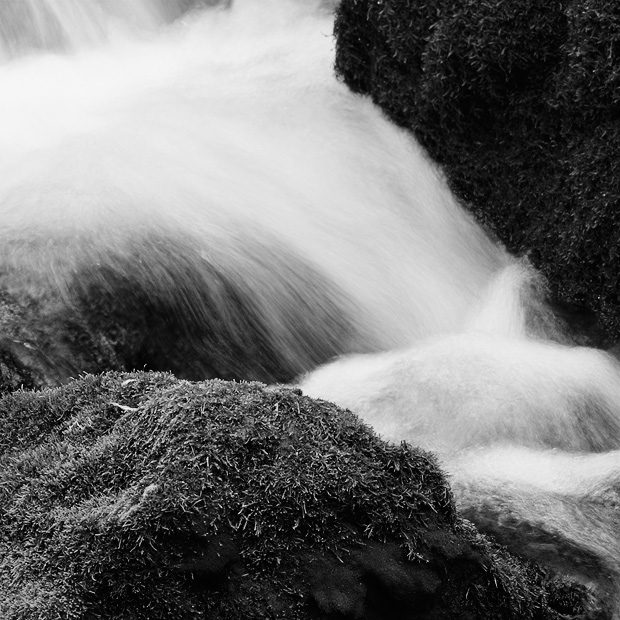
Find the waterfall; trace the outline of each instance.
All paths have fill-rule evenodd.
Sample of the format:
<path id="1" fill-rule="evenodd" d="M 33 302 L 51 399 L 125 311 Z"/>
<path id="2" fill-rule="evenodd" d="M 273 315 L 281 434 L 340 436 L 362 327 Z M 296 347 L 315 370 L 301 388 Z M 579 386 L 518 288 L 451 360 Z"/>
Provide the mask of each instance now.
<path id="1" fill-rule="evenodd" d="M 88 0 L 4 0 L 0 4 L 0 60 L 7 61 L 12 58 L 35 52 L 56 51 L 72 52 L 104 43 L 124 32 L 136 35 L 141 31 L 153 31 L 183 14 L 187 10 L 201 6 L 224 4 L 223 0 L 133 0 Z"/>
<path id="2" fill-rule="evenodd" d="M 620 554 L 609 507 L 620 466 L 620 374 L 616 360 L 603 352 L 575 346 L 546 303 L 544 282 L 525 261 L 508 255 L 454 199 L 443 176 L 408 133 L 392 125 L 371 102 L 348 91 L 333 75 L 332 3 L 295 0 L 238 0 L 234 2 L 167 0 L 0 0 L 0 289 L 48 304 L 45 316 L 52 318 L 104 299 L 107 311 L 133 316 L 148 307 L 143 326 L 157 340 L 152 315 L 180 326 L 167 344 L 182 340 L 175 357 L 188 359 L 194 375 L 300 381 L 305 393 L 352 408 L 389 440 L 405 440 L 436 451 L 450 474 L 462 508 L 481 524 L 488 524 L 500 496 L 511 518 L 539 525 L 551 540 L 560 533 L 597 561 L 605 575 L 579 570 L 567 560 L 560 568 L 607 592 L 616 610 Z M 591 517 L 610 542 L 597 545 L 584 531 Z M 525 545 L 518 550 L 545 559 Z M 213 348 L 226 360 L 213 363 Z"/>
<path id="3" fill-rule="evenodd" d="M 69 305 L 86 276 L 101 280 L 99 287 L 108 291 L 116 286 L 99 266 L 106 263 L 115 273 L 131 271 L 132 289 L 157 298 L 179 317 L 194 317 L 191 330 L 201 332 L 214 305 L 223 324 L 229 311 L 225 299 L 207 292 L 217 271 L 218 287 L 231 287 L 251 310 L 261 339 L 272 343 L 277 355 L 287 360 L 288 379 L 340 353 L 377 351 L 402 346 L 432 334 L 461 329 L 494 273 L 512 261 L 455 202 L 442 177 L 409 135 L 391 125 L 370 102 L 351 93 L 334 79 L 330 12 L 307 3 L 247 0 L 235 3 L 231 11 L 216 9 L 188 13 L 167 28 L 117 38 L 70 53 L 27 54 L 0 66 L 0 153 L 1 263 L 21 281 L 8 277 L 10 290 L 56 290 Z M 165 253 L 177 256 L 158 269 L 147 256 Z M 297 326 L 314 322 L 313 334 L 300 336 Z"/>

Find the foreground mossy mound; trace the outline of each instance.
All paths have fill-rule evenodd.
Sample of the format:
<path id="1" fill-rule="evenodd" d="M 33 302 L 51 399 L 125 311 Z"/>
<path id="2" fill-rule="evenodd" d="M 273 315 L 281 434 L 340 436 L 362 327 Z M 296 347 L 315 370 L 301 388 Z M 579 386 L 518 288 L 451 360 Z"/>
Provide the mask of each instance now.
<path id="1" fill-rule="evenodd" d="M 501 238 L 511 252 L 528 253 L 534 265 L 545 273 L 557 298 L 592 309 L 600 316 L 609 341 L 620 336 L 620 272 L 617 268 L 620 234 L 620 99 L 620 4 L 614 0 L 343 0 L 337 14 L 337 71 L 354 91 L 370 95 L 396 123 L 414 132 L 433 158 L 442 165 L 456 194 Z"/>
<path id="2" fill-rule="evenodd" d="M 580 609 L 573 589 L 545 584 L 536 568 L 524 565 L 484 539 L 456 516 L 450 492 L 432 457 L 411 447 L 384 444 L 352 414 L 286 389 L 267 389 L 261 383 L 183 382 L 165 373 L 110 374 L 85 377 L 62 387 L 43 391 L 19 391 L 0 398 L 0 616 L 4 619 L 126 619 L 355 618 L 410 618 L 413 609 L 419 618 L 556 618 L 550 603 L 563 611 Z"/>

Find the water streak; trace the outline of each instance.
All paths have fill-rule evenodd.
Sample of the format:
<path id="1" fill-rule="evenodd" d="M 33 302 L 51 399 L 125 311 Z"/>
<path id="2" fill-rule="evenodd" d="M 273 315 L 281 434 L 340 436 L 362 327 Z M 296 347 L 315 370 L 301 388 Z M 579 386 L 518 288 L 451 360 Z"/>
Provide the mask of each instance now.
<path id="1" fill-rule="evenodd" d="M 352 94 L 332 76 L 333 45 L 329 13 L 294 2 L 261 3 L 245 0 L 230 11 L 206 11 L 150 38 L 110 43 L 104 48 L 67 56 L 45 56 L 16 61 L 0 69 L 0 82 L 6 95 L 0 102 L 0 211 L 3 221 L 0 257 L 8 269 L 39 286 L 63 290 L 80 264 L 97 264 L 112 252 L 125 253 L 137 234 L 184 237 L 202 247 L 206 262 L 230 252 L 242 261 L 247 239 L 269 239 L 274 253 L 293 254 L 343 294 L 354 313 L 349 316 L 361 335 L 348 350 L 367 351 L 403 346 L 429 334 L 460 329 L 493 273 L 510 260 L 456 203 L 442 178 L 410 136 L 389 124 L 370 102 Z M 266 314 L 278 314 L 280 299 L 266 298 L 261 281 L 276 276 L 267 263 L 262 274 L 241 272 L 224 260 L 221 268 L 232 278 L 243 281 Z M 186 301 L 194 313 L 203 301 L 189 297 Z M 31 241 L 27 252 L 21 250 L 23 238 Z M 35 239 L 46 239 L 34 253 Z"/>
<path id="2" fill-rule="evenodd" d="M 189 358 L 197 373 L 231 375 L 271 379 L 315 370 L 302 381 L 305 392 L 353 408 L 388 439 L 409 441 L 437 451 L 451 474 L 462 505 L 482 525 L 509 520 L 539 524 L 546 545 L 564 535 L 565 549 L 591 555 L 598 569 L 573 573 L 609 591 L 617 611 L 618 547 L 613 511 L 620 468 L 620 377 L 616 361 L 601 351 L 570 346 L 570 339 L 545 303 L 545 285 L 527 264 L 505 254 L 455 201 L 443 178 L 409 134 L 391 125 L 369 101 L 351 93 L 333 77 L 332 22 L 327 3 L 284 0 L 238 0 L 234 3 L 180 0 L 0 0 L 0 288 L 53 303 L 46 316 L 77 310 L 90 301 L 127 317 L 149 306 L 145 328 L 158 343 L 152 315 L 184 327 L 173 335 L 185 340 L 178 353 Z M 241 363 L 235 354 L 270 358 L 255 368 Z M 218 367 L 208 356 L 217 348 L 230 359 Z M 343 358 L 314 371 L 332 356 L 352 353 L 371 354 Z M 596 520 L 601 545 L 584 532 Z M 544 560 L 540 552 L 524 543 L 518 550 Z M 509 514 L 497 511 L 498 496 Z M 286 367 L 274 371 L 273 358 Z"/>

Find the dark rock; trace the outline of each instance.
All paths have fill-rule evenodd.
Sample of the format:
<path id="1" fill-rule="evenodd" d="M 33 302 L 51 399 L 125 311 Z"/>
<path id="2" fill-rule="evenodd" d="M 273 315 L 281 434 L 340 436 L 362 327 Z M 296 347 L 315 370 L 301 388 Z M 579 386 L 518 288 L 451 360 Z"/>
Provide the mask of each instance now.
<path id="1" fill-rule="evenodd" d="M 491 0 L 441 0 L 423 1 L 387 0 L 343 0 L 337 12 L 337 71 L 354 91 L 369 95 L 397 123 L 411 130 L 445 171 L 455 193 L 514 253 L 525 254 L 549 278 L 554 298 L 596 312 L 605 335 L 590 334 L 593 344 L 605 345 L 618 339 L 620 332 L 620 304 L 617 259 L 620 230 L 620 158 L 616 146 L 620 133 L 620 7 L 613 0 Z"/>
<path id="2" fill-rule="evenodd" d="M 587 618 L 616 617 L 618 604 L 618 580 L 620 573 L 616 535 L 619 520 L 617 514 L 618 492 L 609 488 L 605 491 L 615 499 L 599 497 L 582 497 L 577 501 L 568 494 L 550 494 L 543 500 L 536 490 L 507 485 L 505 489 L 495 485 L 490 488 L 481 482 L 472 494 L 461 495 L 462 514 L 476 523 L 477 529 L 491 536 L 518 556 L 529 558 L 552 572 L 573 578 L 583 585 L 582 592 L 590 591 L 597 601 L 589 610 Z M 556 587 L 551 579 L 549 590 L 553 607 L 561 612 L 566 604 L 570 607 L 579 588 L 566 590 L 566 583 L 561 583 Z"/>
<path id="3" fill-rule="evenodd" d="M 8 285 L 0 291 L 0 393 L 11 391 L 20 387 L 30 388 L 55 386 L 82 372 L 98 372 L 114 369 L 123 369 L 123 364 L 107 341 L 99 334 L 89 329 L 88 324 L 80 315 L 62 302 L 59 296 L 43 290 L 35 294 L 27 285 L 22 290 Z M 6 281 L 0 277 L 0 282 Z"/>

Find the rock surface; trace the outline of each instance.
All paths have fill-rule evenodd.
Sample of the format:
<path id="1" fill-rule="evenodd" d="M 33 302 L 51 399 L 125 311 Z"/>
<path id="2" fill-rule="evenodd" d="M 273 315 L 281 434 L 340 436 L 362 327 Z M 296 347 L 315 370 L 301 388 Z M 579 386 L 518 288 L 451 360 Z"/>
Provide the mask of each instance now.
<path id="1" fill-rule="evenodd" d="M 616 147 L 620 134 L 620 9 L 614 0 L 560 0 L 552 2 L 533 0 L 430 0 L 343 0 L 337 12 L 337 71 L 354 91 L 371 96 L 395 122 L 411 131 L 445 171 L 455 193 L 504 242 L 510 251 L 526 255 L 548 277 L 555 297 L 562 299 L 573 317 L 598 345 L 614 341 L 620 336 L 620 290 L 617 264 L 620 233 L 620 156 Z M 605 335 L 596 331 L 590 310 L 598 315 Z"/>
<path id="2" fill-rule="evenodd" d="M 410 618 L 446 619 L 559 618 L 558 613 L 583 613 L 583 591 L 555 582 L 546 582 L 542 573 L 491 544 L 457 516 L 449 489 L 432 456 L 412 448 L 383 443 L 353 415 L 289 389 L 269 388 L 257 383 L 185 382 L 164 373 L 105 374 L 85 377 L 56 389 L 14 392 L 0 398 L 0 616 L 5 619 L 163 619 L 314 618 L 389 619 Z"/>

